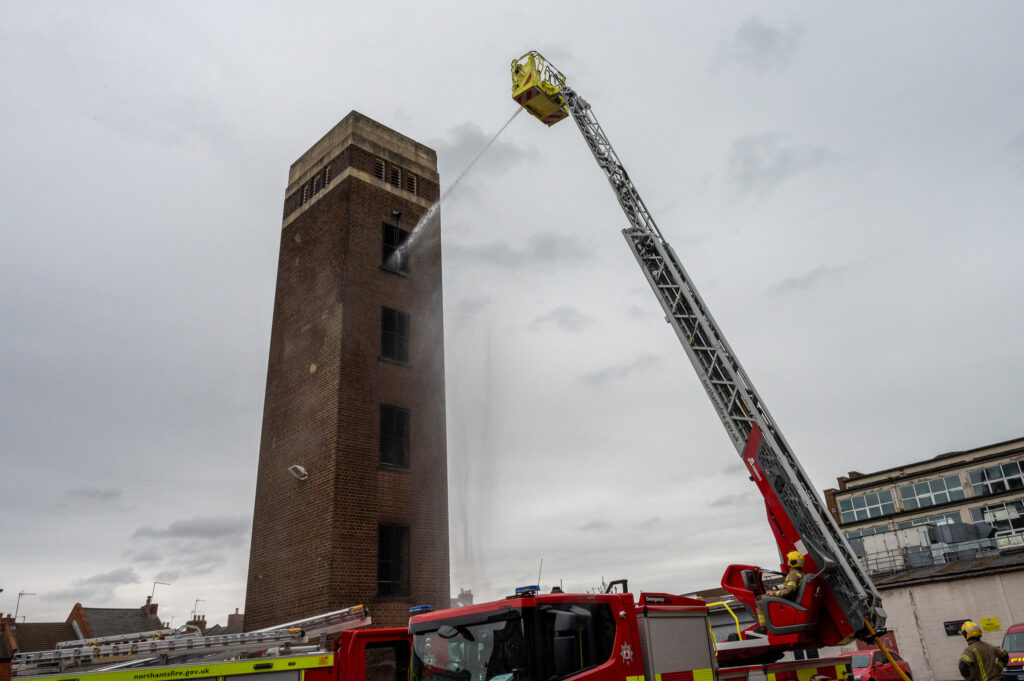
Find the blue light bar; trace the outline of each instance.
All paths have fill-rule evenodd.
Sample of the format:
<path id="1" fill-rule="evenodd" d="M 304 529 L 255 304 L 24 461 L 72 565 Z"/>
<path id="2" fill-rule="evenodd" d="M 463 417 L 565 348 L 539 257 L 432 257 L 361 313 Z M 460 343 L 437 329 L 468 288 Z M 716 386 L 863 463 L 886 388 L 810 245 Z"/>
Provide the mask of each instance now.
<path id="1" fill-rule="evenodd" d="M 432 611 L 432 605 L 417 605 L 409 608 L 409 614 L 418 614 L 430 612 Z"/>
<path id="2" fill-rule="evenodd" d="M 532 585 L 528 586 L 517 587 L 515 590 L 515 596 L 529 596 L 538 593 L 540 588 L 539 585 Z"/>

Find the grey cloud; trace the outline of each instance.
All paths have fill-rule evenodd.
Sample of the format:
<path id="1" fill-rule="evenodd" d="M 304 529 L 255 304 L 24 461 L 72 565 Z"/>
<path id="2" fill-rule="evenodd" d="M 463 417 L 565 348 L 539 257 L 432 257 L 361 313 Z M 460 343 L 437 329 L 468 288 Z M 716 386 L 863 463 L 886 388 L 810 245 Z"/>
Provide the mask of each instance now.
<path id="1" fill-rule="evenodd" d="M 81 586 L 73 586 L 67 588 L 49 591 L 41 595 L 42 600 L 52 602 L 80 602 L 84 603 L 93 602 L 100 602 L 110 600 L 113 594 L 112 590 Z"/>
<path id="2" fill-rule="evenodd" d="M 77 583 L 88 585 L 98 585 L 139 583 L 140 579 L 132 568 L 119 568 L 107 573 L 98 574 L 78 581 Z"/>
<path id="3" fill-rule="evenodd" d="M 190 558 L 182 567 L 190 577 L 200 576 L 210 574 L 223 566 L 225 558 L 222 554 L 212 554 L 198 555 Z"/>
<path id="4" fill-rule="evenodd" d="M 643 306 L 632 304 L 627 307 L 626 312 L 631 319 L 638 320 L 648 320 L 655 316 L 653 306 Z"/>
<path id="5" fill-rule="evenodd" d="M 625 379 L 634 374 L 640 373 L 660 364 L 662 360 L 649 352 L 639 356 L 632 361 L 607 367 L 583 374 L 580 378 L 582 382 L 596 386 L 602 386 L 614 381 L 619 381 Z"/>
<path id="6" fill-rule="evenodd" d="M 532 327 L 554 326 L 560 329 L 574 333 L 579 333 L 585 328 L 594 324 L 595 320 L 591 317 L 584 314 L 574 307 L 565 305 L 554 308 L 550 311 L 535 318 Z"/>
<path id="7" fill-rule="evenodd" d="M 754 493 L 746 494 L 737 494 L 725 495 L 710 502 L 709 506 L 714 508 L 733 507 L 748 506 L 754 501 L 756 496 Z"/>
<path id="8" fill-rule="evenodd" d="M 151 563 L 163 560 L 163 555 L 156 551 L 150 550 L 146 550 L 133 554 L 129 553 L 127 557 L 135 562 L 144 563 Z"/>
<path id="9" fill-rule="evenodd" d="M 791 177 L 820 166 L 837 157 L 835 153 L 822 146 L 791 143 L 780 133 L 763 133 L 739 138 L 733 142 L 728 162 L 728 178 L 743 193 L 766 193 Z"/>
<path id="10" fill-rule="evenodd" d="M 815 268 L 806 274 L 785 279 L 769 287 L 768 291 L 773 294 L 784 295 L 806 290 L 810 290 L 829 283 L 841 282 L 848 275 L 849 268 L 845 266 L 827 266 L 823 265 Z"/>
<path id="11" fill-rule="evenodd" d="M 577 528 L 580 531 L 607 530 L 612 528 L 612 524 L 607 521 L 601 520 L 594 520 L 588 522 Z"/>
<path id="12" fill-rule="evenodd" d="M 801 28 L 794 26 L 787 29 L 776 28 L 767 24 L 756 15 L 745 20 L 737 29 L 734 36 L 723 48 L 726 59 L 757 73 L 780 69 L 787 65 L 798 48 L 803 32 Z"/>
<path id="13" fill-rule="evenodd" d="M 136 529 L 132 536 L 137 537 L 212 540 L 235 539 L 241 538 L 249 531 L 250 519 L 246 517 L 196 517 L 191 519 L 175 521 L 165 528 L 157 528 L 150 526 L 144 526 Z"/>
<path id="14" fill-rule="evenodd" d="M 443 140 L 433 141 L 438 153 L 439 170 L 443 176 L 451 177 L 458 173 L 453 182 L 453 186 L 478 158 L 481 168 L 485 168 L 492 173 L 506 170 L 518 163 L 535 155 L 534 151 L 497 138 L 503 128 L 496 129 L 494 133 L 487 133 L 476 123 L 467 121 L 449 130 Z M 522 110 L 517 107 L 516 113 Z"/>
<path id="15" fill-rule="evenodd" d="M 475 317 L 481 312 L 490 306 L 492 301 L 489 296 L 476 297 L 466 298 L 456 303 L 457 310 L 462 314 L 468 317 Z"/>
<path id="16" fill-rule="evenodd" d="M 722 469 L 722 473 L 728 475 L 735 475 L 746 471 L 746 467 L 741 463 L 737 462 L 728 465 Z"/>
<path id="17" fill-rule="evenodd" d="M 93 600 L 99 602 L 112 600 L 114 589 L 119 585 L 139 583 L 140 579 L 132 568 L 119 568 L 109 572 L 94 575 L 73 581 L 72 586 L 62 589 L 48 591 L 40 597 L 45 601 L 75 601 L 82 602 Z"/>
<path id="18" fill-rule="evenodd" d="M 164 581 L 169 583 L 173 583 L 176 579 L 177 580 L 181 573 L 176 570 L 166 570 L 158 573 L 153 577 L 157 581 Z"/>
<path id="19" fill-rule="evenodd" d="M 103 489 L 99 488 L 83 487 L 74 489 L 68 492 L 69 496 L 87 500 L 102 501 L 114 501 L 122 496 L 121 490 L 110 488 Z"/>
<path id="20" fill-rule="evenodd" d="M 578 264 L 590 259 L 591 249 L 576 238 L 550 233 L 541 233 L 532 236 L 519 247 L 509 246 L 505 241 L 469 247 L 453 244 L 446 247 L 446 255 L 454 259 L 491 265 L 507 269 L 519 269 L 536 266 L 549 266 L 555 264 Z"/>
<path id="21" fill-rule="evenodd" d="M 1005 151 L 1011 156 L 1011 161 L 1018 171 L 1024 174 L 1024 133 L 1005 145 Z"/>

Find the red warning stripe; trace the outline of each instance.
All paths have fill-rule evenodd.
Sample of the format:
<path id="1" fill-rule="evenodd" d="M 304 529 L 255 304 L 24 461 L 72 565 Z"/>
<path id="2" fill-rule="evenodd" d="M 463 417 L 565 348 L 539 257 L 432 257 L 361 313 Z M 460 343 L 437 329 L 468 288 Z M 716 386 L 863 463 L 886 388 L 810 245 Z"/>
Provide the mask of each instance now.
<path id="1" fill-rule="evenodd" d="M 562 110 L 558 110 L 541 119 L 545 124 L 551 125 L 567 117 L 567 114 Z"/>
<path id="2" fill-rule="evenodd" d="M 539 94 L 537 88 L 532 88 L 522 93 L 514 99 L 520 104 L 524 104 Z"/>
<path id="3" fill-rule="evenodd" d="M 660 675 L 662 681 L 694 681 L 694 674 L 692 670 L 685 671 L 664 673 Z"/>

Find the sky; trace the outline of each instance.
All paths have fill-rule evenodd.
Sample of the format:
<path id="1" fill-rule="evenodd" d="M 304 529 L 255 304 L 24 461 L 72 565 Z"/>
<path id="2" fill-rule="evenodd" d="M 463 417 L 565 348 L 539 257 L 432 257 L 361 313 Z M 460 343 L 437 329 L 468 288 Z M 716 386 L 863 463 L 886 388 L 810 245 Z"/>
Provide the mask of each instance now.
<path id="1" fill-rule="evenodd" d="M 0 610 L 34 621 L 64 620 L 77 600 L 90 607 L 134 607 L 154 591 L 163 619 L 181 625 L 194 609 L 217 624 L 243 605 L 284 191 L 289 165 L 352 109 L 436 149 L 445 190 L 515 112 L 508 64 L 529 49 L 541 51 L 589 103 L 667 240 L 673 246 L 809 476 L 820 490 L 851 470 L 866 472 L 1022 436 L 1024 300 L 1022 201 L 1024 194 L 1024 5 L 1017 3 L 600 2 L 559 3 L 0 2 L 0 557 Z M 586 591 L 606 580 L 628 578 L 633 590 L 684 592 L 716 586 L 728 563 L 778 564 L 761 501 L 620 233 L 628 223 L 572 121 L 549 128 L 525 114 L 511 123 L 442 203 L 452 593 L 471 588 L 479 602 L 532 583 Z"/>

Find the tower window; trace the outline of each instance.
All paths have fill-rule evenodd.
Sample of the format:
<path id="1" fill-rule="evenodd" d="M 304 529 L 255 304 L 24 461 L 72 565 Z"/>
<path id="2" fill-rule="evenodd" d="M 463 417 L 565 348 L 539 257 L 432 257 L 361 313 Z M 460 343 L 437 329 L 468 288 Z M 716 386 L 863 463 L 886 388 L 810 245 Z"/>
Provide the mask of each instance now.
<path id="1" fill-rule="evenodd" d="M 318 193 L 321 189 L 321 177 L 319 174 L 313 177 L 312 184 L 312 190 L 314 194 Z"/>
<path id="2" fill-rule="evenodd" d="M 310 196 L 310 187 L 308 183 L 303 186 L 302 191 L 301 204 L 305 203 L 309 200 Z"/>
<path id="3" fill-rule="evenodd" d="M 410 443 L 410 414 L 408 409 L 382 404 L 380 408 L 380 463 L 386 465 L 404 468 L 408 467 Z"/>
<path id="4" fill-rule="evenodd" d="M 402 597 L 410 595 L 410 564 L 409 525 L 390 525 L 380 524 L 378 528 L 378 596 Z"/>
<path id="5" fill-rule="evenodd" d="M 406 249 L 403 248 L 410 233 L 394 225 L 384 223 L 382 238 L 382 265 L 385 269 L 406 274 L 410 271 Z"/>
<path id="6" fill-rule="evenodd" d="M 325 186 L 329 185 L 331 181 L 332 166 L 328 165 L 325 169 L 324 174 L 324 182 Z"/>
<path id="7" fill-rule="evenodd" d="M 409 314 L 382 306 L 382 345 L 381 354 L 384 358 L 407 363 L 409 359 L 409 339 L 410 331 Z"/>
<path id="8" fill-rule="evenodd" d="M 417 192 L 417 177 L 411 174 L 407 174 L 406 179 L 406 190 L 414 194 L 418 193 Z"/>
<path id="9" fill-rule="evenodd" d="M 401 185 L 401 172 L 399 168 L 392 167 L 390 170 L 390 181 L 391 185 L 399 189 Z"/>
<path id="10" fill-rule="evenodd" d="M 377 178 L 381 180 L 385 180 L 385 163 L 381 158 L 375 159 L 375 164 L 374 173 Z"/>

